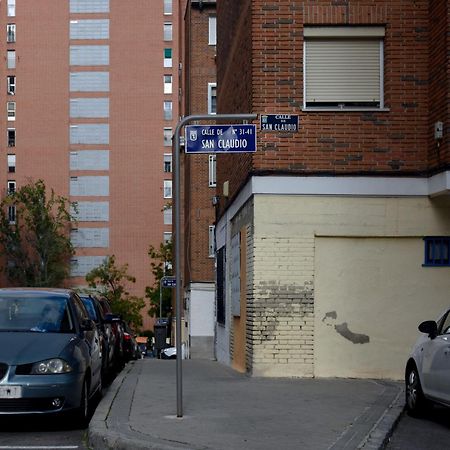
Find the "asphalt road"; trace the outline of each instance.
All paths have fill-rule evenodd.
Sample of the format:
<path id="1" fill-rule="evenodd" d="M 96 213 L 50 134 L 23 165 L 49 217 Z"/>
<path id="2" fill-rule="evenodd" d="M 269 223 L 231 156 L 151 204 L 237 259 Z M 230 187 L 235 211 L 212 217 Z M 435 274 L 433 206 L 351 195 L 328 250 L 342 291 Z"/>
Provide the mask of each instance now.
<path id="1" fill-rule="evenodd" d="M 0 416 L 0 450 L 88 450 L 87 441 L 87 429 L 79 429 L 71 421 L 70 416 L 53 417 L 37 416 L 9 417 Z M 100 398 L 94 398 L 90 406 L 92 416 Z M 109 380 L 107 385 L 102 392 L 105 393 L 109 385 Z"/>
<path id="2" fill-rule="evenodd" d="M 15 449 L 31 450 L 36 449 L 87 450 L 86 441 L 86 430 L 74 429 L 68 421 L 63 419 L 26 417 L 27 418 L 6 419 L 2 418 L 0 422 L 0 450 Z"/>
<path id="3" fill-rule="evenodd" d="M 438 406 L 434 406 L 421 418 L 414 418 L 405 413 L 402 416 L 386 448 L 388 450 L 440 450 L 450 448 L 450 409 L 445 408 Z"/>

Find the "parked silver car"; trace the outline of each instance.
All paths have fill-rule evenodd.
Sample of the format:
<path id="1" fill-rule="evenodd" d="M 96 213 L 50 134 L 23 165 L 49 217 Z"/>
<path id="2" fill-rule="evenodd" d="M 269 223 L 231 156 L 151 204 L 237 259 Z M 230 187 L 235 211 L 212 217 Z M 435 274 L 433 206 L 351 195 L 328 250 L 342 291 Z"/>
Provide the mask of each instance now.
<path id="1" fill-rule="evenodd" d="M 57 413 L 71 410 L 80 426 L 87 426 L 89 399 L 96 393 L 101 391 L 101 375 L 102 359 L 98 331 L 77 294 L 69 290 L 57 289 L 0 289 L 0 415 Z"/>
<path id="2" fill-rule="evenodd" d="M 406 395 L 406 406 L 408 411 L 414 415 L 420 414 L 429 403 L 434 402 L 450 407 L 450 308 L 436 321 L 430 320 L 421 323 L 418 330 L 423 333 L 416 342 L 406 365 L 405 375 Z"/>

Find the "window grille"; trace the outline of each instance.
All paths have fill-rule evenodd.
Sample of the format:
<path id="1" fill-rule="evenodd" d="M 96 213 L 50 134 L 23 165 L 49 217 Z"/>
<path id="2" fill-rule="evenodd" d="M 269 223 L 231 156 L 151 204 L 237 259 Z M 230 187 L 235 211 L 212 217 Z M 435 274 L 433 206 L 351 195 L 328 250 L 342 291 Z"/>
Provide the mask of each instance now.
<path id="1" fill-rule="evenodd" d="M 450 236 L 442 236 L 440 237 L 424 237 L 425 249 L 425 259 L 424 266 L 450 266 Z"/>

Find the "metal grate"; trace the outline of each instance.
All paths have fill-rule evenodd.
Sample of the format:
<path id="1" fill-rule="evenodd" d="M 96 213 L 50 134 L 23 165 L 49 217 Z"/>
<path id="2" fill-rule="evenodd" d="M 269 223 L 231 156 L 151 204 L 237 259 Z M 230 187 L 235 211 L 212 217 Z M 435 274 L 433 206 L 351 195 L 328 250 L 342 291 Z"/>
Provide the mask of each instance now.
<path id="1" fill-rule="evenodd" d="M 56 411 L 60 409 L 64 404 L 64 400 L 65 399 L 61 398 L 62 401 L 61 406 L 57 407 L 53 406 L 51 402 L 52 402 L 53 398 L 23 398 L 21 399 L 0 399 L 0 412 L 5 412 L 30 413 L 34 412 L 47 411 Z"/>

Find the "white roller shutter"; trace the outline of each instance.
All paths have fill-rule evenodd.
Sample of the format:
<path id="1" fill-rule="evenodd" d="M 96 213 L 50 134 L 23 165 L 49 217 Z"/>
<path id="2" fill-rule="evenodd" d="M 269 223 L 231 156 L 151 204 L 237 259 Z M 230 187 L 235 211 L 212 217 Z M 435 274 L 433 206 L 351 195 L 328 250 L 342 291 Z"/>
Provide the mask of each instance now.
<path id="1" fill-rule="evenodd" d="M 383 102 L 383 43 L 384 29 L 377 27 L 373 28 L 353 27 L 318 27 L 316 28 L 305 28 L 304 62 L 305 66 L 305 106 L 370 106 L 383 107 Z"/>

